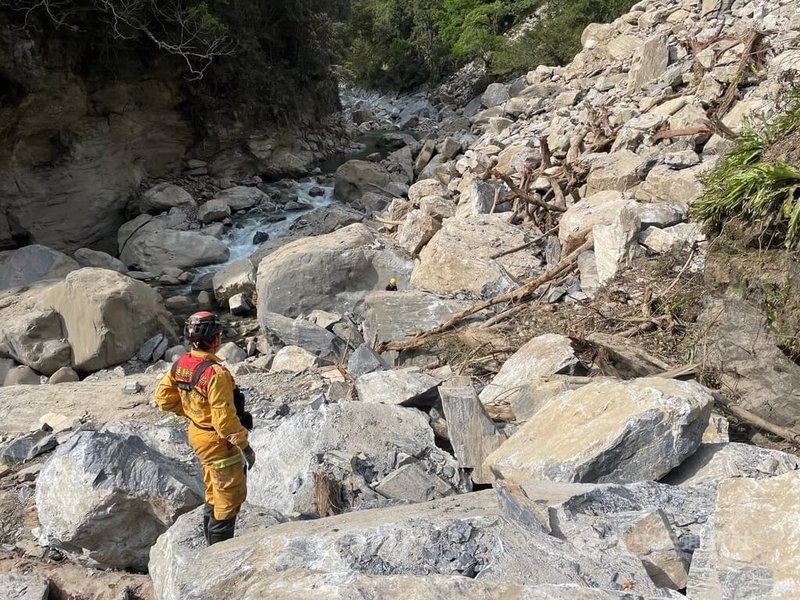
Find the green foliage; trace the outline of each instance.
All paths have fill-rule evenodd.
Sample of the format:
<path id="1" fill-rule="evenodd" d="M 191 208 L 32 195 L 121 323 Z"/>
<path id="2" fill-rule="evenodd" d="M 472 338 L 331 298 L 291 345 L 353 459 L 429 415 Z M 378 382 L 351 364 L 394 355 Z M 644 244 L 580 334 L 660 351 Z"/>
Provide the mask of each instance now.
<path id="1" fill-rule="evenodd" d="M 770 148 L 800 130 L 800 91 L 789 93 L 786 109 L 773 123 L 763 125 L 760 131 L 748 126 L 740 135 L 734 147 L 706 179 L 705 191 L 693 206 L 694 216 L 712 229 L 719 229 L 732 219 L 738 219 L 755 227 L 762 233 L 774 234 L 783 238 L 787 247 L 796 247 L 800 242 L 800 169 L 785 162 L 780 158 L 772 160 L 766 156 Z"/>
<path id="2" fill-rule="evenodd" d="M 476 58 L 483 59 L 495 75 L 505 75 L 529 69 L 539 64 L 566 64 L 580 48 L 580 35 L 590 22 L 607 22 L 621 15 L 632 6 L 635 0 L 353 0 L 351 20 L 338 29 L 345 64 L 357 82 L 365 86 L 400 89 L 411 89 L 425 82 L 436 81 L 462 64 Z M 518 22 L 539 10 L 541 21 L 517 41 L 510 43 L 504 34 Z"/>
<path id="3" fill-rule="evenodd" d="M 636 0 L 549 0 L 543 4 L 540 21 L 519 39 L 502 47 L 493 57 L 491 65 L 493 73 L 499 76 L 526 71 L 540 64 L 556 66 L 564 65 L 570 62 L 581 48 L 581 35 L 588 24 L 610 22 L 630 9 Z"/>

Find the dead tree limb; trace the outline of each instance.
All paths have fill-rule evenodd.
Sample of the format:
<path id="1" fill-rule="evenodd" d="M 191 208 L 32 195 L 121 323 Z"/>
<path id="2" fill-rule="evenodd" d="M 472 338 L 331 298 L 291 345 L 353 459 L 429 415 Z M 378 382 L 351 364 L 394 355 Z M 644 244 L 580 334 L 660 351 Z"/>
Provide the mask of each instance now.
<path id="1" fill-rule="evenodd" d="M 570 271 L 576 266 L 578 257 L 584 252 L 592 248 L 594 243 L 593 237 L 589 235 L 584 243 L 571 254 L 564 258 L 552 269 L 540 276 L 532 279 L 513 291 L 473 305 L 457 313 L 443 324 L 429 331 L 419 333 L 403 341 L 383 343 L 379 346 L 379 352 L 391 350 L 398 351 L 418 348 L 431 339 L 453 329 L 466 318 L 493 306 L 509 302 L 521 302 L 530 298 L 540 286 Z"/>
<path id="2" fill-rule="evenodd" d="M 726 410 L 741 420 L 759 429 L 766 431 L 783 439 L 789 442 L 796 447 L 800 447 L 800 432 L 777 425 L 768 421 L 732 402 L 728 399 L 718 392 L 712 392 L 715 401 Z"/>
<path id="3" fill-rule="evenodd" d="M 686 137 L 704 134 L 710 134 L 714 133 L 713 129 L 707 125 L 702 125 L 700 126 L 690 127 L 686 128 L 666 129 L 656 132 L 653 136 L 652 141 L 655 143 L 667 139 L 671 139 L 677 137 Z"/>
<path id="4" fill-rule="evenodd" d="M 567 208 L 562 208 L 549 204 L 534 196 L 532 196 L 527 193 L 514 184 L 511 178 L 494 168 L 491 175 L 502 180 L 514 194 L 529 204 L 534 204 L 539 207 L 549 211 L 561 212 L 565 212 Z"/>
<path id="5" fill-rule="evenodd" d="M 541 241 L 553 233 L 558 229 L 557 225 L 540 236 L 526 243 L 504 251 L 495 254 L 489 257 L 494 260 L 517 252 L 528 248 Z"/>

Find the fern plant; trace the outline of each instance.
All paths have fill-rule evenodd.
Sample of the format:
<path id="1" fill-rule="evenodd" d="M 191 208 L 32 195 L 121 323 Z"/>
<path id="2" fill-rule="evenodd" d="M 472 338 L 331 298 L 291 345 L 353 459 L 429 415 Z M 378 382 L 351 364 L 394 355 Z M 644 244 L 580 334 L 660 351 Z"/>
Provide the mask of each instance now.
<path id="1" fill-rule="evenodd" d="M 749 125 L 738 137 L 734 147 L 707 177 L 705 190 L 692 207 L 696 219 L 717 230 L 730 220 L 736 218 L 755 225 L 762 233 L 772 232 L 783 236 L 787 247 L 800 246 L 800 168 L 789 164 L 780 158 L 766 159 L 765 155 L 773 145 L 779 143 L 800 129 L 800 90 L 788 94 L 785 110 L 772 123 L 764 124 L 760 131 Z"/>

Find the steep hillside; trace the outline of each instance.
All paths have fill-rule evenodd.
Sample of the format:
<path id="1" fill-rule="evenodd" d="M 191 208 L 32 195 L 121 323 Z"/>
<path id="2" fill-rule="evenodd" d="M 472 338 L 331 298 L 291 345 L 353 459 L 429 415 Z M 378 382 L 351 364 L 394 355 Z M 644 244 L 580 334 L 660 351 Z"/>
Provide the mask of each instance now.
<path id="1" fill-rule="evenodd" d="M 178 172 L 187 158 L 209 161 L 211 172 L 218 176 L 263 174 L 273 176 L 301 173 L 318 157 L 334 149 L 341 133 L 319 123 L 338 108 L 338 92 L 330 70 L 330 53 L 325 21 L 312 3 L 287 1 L 268 9 L 255 2 L 199 4 L 196 8 L 212 12 L 195 17 L 203 26 L 184 23 L 147 13 L 148 4 L 119 6 L 145 6 L 128 18 L 133 24 L 112 26 L 113 16 L 99 3 L 79 3 L 83 10 L 70 10 L 63 4 L 54 4 L 49 15 L 42 6 L 19 2 L 4 3 L 0 11 L 0 194 L 0 248 L 34 242 L 70 250 L 86 245 L 115 252 L 114 236 L 124 219 L 125 205 L 144 177 L 159 177 Z M 307 143 L 304 135 L 312 130 L 323 133 L 319 142 Z M 193 32 L 202 39 L 194 45 L 178 41 Z M 164 14 L 179 5 L 169 2 L 161 7 Z"/>

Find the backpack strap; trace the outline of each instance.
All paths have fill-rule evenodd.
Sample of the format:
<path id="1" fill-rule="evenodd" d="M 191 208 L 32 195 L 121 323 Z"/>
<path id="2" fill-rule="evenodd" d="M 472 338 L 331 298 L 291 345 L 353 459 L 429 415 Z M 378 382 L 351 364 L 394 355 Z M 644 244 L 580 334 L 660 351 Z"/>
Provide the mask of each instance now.
<path id="1" fill-rule="evenodd" d="M 207 397 L 197 387 L 199 381 L 202 377 L 206 370 L 217 363 L 213 361 L 204 361 L 199 364 L 193 373 L 191 383 L 191 388 L 203 397 Z"/>

